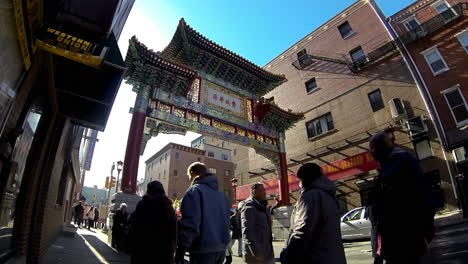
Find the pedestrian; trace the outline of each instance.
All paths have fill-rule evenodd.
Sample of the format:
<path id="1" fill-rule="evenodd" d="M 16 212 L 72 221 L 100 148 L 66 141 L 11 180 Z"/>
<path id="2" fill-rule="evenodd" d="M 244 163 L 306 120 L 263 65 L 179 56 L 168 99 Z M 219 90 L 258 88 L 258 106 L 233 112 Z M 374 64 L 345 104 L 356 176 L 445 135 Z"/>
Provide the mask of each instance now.
<path id="1" fill-rule="evenodd" d="M 373 181 L 373 185 L 370 190 L 368 194 L 368 203 L 366 207 L 366 212 L 370 222 L 371 222 L 371 243 L 372 255 L 374 259 L 374 264 L 383 264 L 383 258 L 380 256 L 378 248 L 378 236 L 377 232 L 378 222 L 378 218 L 379 210 L 378 206 L 381 192 L 381 188 L 380 177 L 376 176 Z"/>
<path id="2" fill-rule="evenodd" d="M 84 209 L 82 205 L 82 204 L 81 200 L 74 208 L 75 220 L 75 224 L 79 227 L 81 227 L 83 217 Z"/>
<path id="3" fill-rule="evenodd" d="M 123 251 L 125 250 L 126 232 L 127 228 L 128 230 L 128 215 L 126 211 L 127 205 L 126 203 L 121 203 L 120 207 L 116 211 L 113 217 L 112 234 L 112 247 L 116 249 L 118 251 Z"/>
<path id="4" fill-rule="evenodd" d="M 88 216 L 88 229 L 89 231 L 92 226 L 94 229 L 94 217 L 95 219 L 94 207 L 90 207 L 90 208 L 87 214 Z"/>
<path id="5" fill-rule="evenodd" d="M 267 207 L 266 192 L 262 183 L 255 183 L 251 185 L 251 196 L 245 200 L 241 210 L 242 235 L 243 243 L 243 257 L 245 262 L 251 264 L 264 264 L 274 263 L 274 254 L 272 242 L 273 241 L 272 234 L 270 211 Z"/>
<path id="6" fill-rule="evenodd" d="M 237 255 L 238 257 L 242 257 L 242 236 L 241 219 L 241 215 L 239 210 L 235 208 L 233 214 L 230 219 L 231 237 L 231 248 L 235 241 L 237 241 Z"/>
<path id="7" fill-rule="evenodd" d="M 172 203 L 166 195 L 162 184 L 158 181 L 152 181 L 147 186 L 147 192 L 137 206 L 135 211 L 132 215 L 130 220 L 129 243 L 131 255 L 131 264 L 151 263 L 170 264 L 174 263 L 174 256 L 176 248 L 176 241 L 177 233 L 176 229 L 177 219 Z"/>
<path id="8" fill-rule="evenodd" d="M 323 174 L 320 166 L 314 163 L 308 163 L 301 166 L 297 172 L 297 176 L 301 190 L 301 195 L 294 207 L 291 218 L 291 230 L 286 245 L 281 254 L 281 264 L 307 263 L 328 264 L 328 263 L 339 264 L 346 264 L 344 249 L 341 237 L 339 206 L 338 201 L 335 195 L 337 189 L 333 182 L 331 181 Z"/>
<path id="9" fill-rule="evenodd" d="M 182 215 L 177 249 L 176 254 L 176 263 L 183 263 L 184 259 L 184 255 L 187 250 L 190 254 L 190 263 L 195 264 L 223 264 L 225 258 L 225 254 L 229 241 L 229 230 L 230 204 L 225 194 L 218 189 L 218 182 L 215 176 L 207 172 L 207 168 L 203 163 L 195 162 L 189 166 L 187 172 L 191 185 L 187 190 L 182 200 L 180 209 Z"/>
<path id="10" fill-rule="evenodd" d="M 99 210 L 96 206 L 94 209 L 94 216 L 95 214 L 94 221 L 94 228 L 97 228 L 95 229 L 99 228 L 100 210 L 99 212 Z"/>
<path id="11" fill-rule="evenodd" d="M 89 206 L 90 208 L 89 204 L 86 203 L 84 207 L 83 220 L 83 227 L 86 228 L 87 228 L 88 224 L 89 224 L 88 220 L 88 216 Z"/>
<path id="12" fill-rule="evenodd" d="M 380 177 L 382 188 L 377 206 L 378 210 L 377 221 L 377 232 L 379 240 L 380 255 L 384 258 L 387 264 L 394 264 L 419 263 L 421 256 L 425 254 L 428 246 L 434 235 L 434 225 L 435 205 L 430 183 L 423 173 L 418 161 L 403 149 L 396 147 L 387 133 L 380 133 L 373 136 L 370 143 L 371 154 L 379 162 L 381 169 Z"/>

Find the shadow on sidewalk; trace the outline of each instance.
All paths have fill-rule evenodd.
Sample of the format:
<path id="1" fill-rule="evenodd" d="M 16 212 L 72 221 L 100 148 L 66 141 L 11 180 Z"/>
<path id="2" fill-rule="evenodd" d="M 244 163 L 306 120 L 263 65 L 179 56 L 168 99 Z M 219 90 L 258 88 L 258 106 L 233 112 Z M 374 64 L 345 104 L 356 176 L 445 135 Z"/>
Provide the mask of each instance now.
<path id="1" fill-rule="evenodd" d="M 110 263 L 130 263 L 130 256 L 126 254 L 117 251 L 111 247 L 107 244 L 101 241 L 100 239 L 93 235 L 89 235 L 83 234 L 82 236 L 104 259 Z"/>

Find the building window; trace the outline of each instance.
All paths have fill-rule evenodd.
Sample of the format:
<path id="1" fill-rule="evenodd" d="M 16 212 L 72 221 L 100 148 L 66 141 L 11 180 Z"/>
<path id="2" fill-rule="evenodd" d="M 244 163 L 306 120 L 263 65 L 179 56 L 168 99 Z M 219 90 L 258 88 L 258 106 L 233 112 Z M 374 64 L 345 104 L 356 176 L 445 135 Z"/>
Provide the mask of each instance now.
<path id="1" fill-rule="evenodd" d="M 174 176 L 178 176 L 178 171 L 176 170 L 174 170 Z"/>
<path id="2" fill-rule="evenodd" d="M 433 48 L 422 52 L 422 53 L 425 58 L 425 59 L 434 75 L 444 72 L 448 70 L 449 70 L 447 63 L 445 62 L 438 49 L 437 48 Z"/>
<path id="3" fill-rule="evenodd" d="M 327 113 L 327 114 L 307 122 L 306 125 L 308 137 L 309 139 L 318 136 L 334 129 L 334 126 L 332 117 L 331 113 Z"/>
<path id="4" fill-rule="evenodd" d="M 164 171 L 163 174 L 163 179 L 166 179 L 166 171 Z"/>
<path id="5" fill-rule="evenodd" d="M 199 158 L 198 156 L 197 161 L 199 161 L 200 163 L 201 159 L 200 156 Z"/>
<path id="6" fill-rule="evenodd" d="M 457 126 L 463 126 L 467 124 L 468 124 L 468 106 L 464 97 L 460 90 L 459 85 L 457 85 L 453 87 L 446 90 L 442 91 L 448 104 Z"/>
<path id="7" fill-rule="evenodd" d="M 175 158 L 176 160 L 180 160 L 180 153 L 178 152 L 175 153 Z"/>
<path id="8" fill-rule="evenodd" d="M 222 156 L 222 160 L 228 160 L 228 155 L 223 153 L 221 156 Z"/>
<path id="9" fill-rule="evenodd" d="M 209 172 L 213 174 L 216 174 L 216 169 L 214 168 L 209 168 Z"/>
<path id="10" fill-rule="evenodd" d="M 411 17 L 405 21 L 404 20 L 404 24 L 408 31 L 410 31 L 416 29 L 420 26 L 420 24 L 418 20 L 414 15 L 413 17 Z"/>
<path id="11" fill-rule="evenodd" d="M 223 149 L 225 147 L 225 143 L 226 142 L 222 141 L 221 146 Z"/>
<path id="12" fill-rule="evenodd" d="M 168 154 L 166 152 L 165 154 L 165 161 L 167 161 L 167 158 Z"/>
<path id="13" fill-rule="evenodd" d="M 237 149 L 234 149 L 233 151 L 233 155 L 236 156 L 237 152 Z"/>
<path id="14" fill-rule="evenodd" d="M 354 34 L 354 33 L 349 23 L 347 21 L 342 24 L 338 26 L 338 29 L 343 39 L 346 39 Z"/>
<path id="15" fill-rule="evenodd" d="M 451 20 L 455 17 L 456 13 L 451 8 L 449 4 L 445 1 L 441 1 L 432 6 L 437 10 L 437 12 L 443 16 L 446 21 L 450 21 Z"/>
<path id="16" fill-rule="evenodd" d="M 162 157 L 160 157 L 160 165 L 162 162 Z"/>
<path id="17" fill-rule="evenodd" d="M 368 94 L 368 96 L 373 112 L 375 112 L 379 110 L 384 108 L 384 102 L 383 102 L 381 93 L 380 89 L 378 89 Z"/>
<path id="18" fill-rule="evenodd" d="M 301 66 L 305 66 L 310 64 L 311 62 L 312 64 L 312 59 L 309 57 L 306 49 L 302 49 L 301 51 L 296 54 L 297 56 L 298 61 Z"/>
<path id="19" fill-rule="evenodd" d="M 161 173 L 159 173 L 158 176 L 158 180 L 161 180 Z"/>
<path id="20" fill-rule="evenodd" d="M 226 176 L 230 176 L 230 170 L 226 170 L 228 169 L 224 170 L 224 175 Z"/>
<path id="21" fill-rule="evenodd" d="M 422 160 L 433 156 L 433 153 L 431 148 L 430 143 L 428 139 L 426 139 L 418 142 L 414 142 L 414 145 L 417 156 L 419 160 Z"/>
<path id="22" fill-rule="evenodd" d="M 210 151 L 208 151 L 208 157 L 214 157 L 214 152 Z"/>
<path id="23" fill-rule="evenodd" d="M 313 78 L 309 80 L 305 83 L 307 93 L 309 93 L 313 91 L 318 89 L 317 82 L 316 83 L 316 78 Z"/>
<path id="24" fill-rule="evenodd" d="M 350 55 L 354 63 L 355 62 L 365 62 L 366 58 L 366 56 L 362 48 L 360 46 L 350 51 Z"/>
<path id="25" fill-rule="evenodd" d="M 457 35 L 457 37 L 459 41 L 464 48 L 467 53 L 468 51 L 468 30 L 466 30 L 462 33 Z"/>

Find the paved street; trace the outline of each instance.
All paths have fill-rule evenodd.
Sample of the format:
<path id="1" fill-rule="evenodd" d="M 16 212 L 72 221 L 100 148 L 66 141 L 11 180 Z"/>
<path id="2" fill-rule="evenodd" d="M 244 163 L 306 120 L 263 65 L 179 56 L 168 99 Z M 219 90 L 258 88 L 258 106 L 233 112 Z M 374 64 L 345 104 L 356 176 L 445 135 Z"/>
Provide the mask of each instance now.
<path id="1" fill-rule="evenodd" d="M 370 241 L 359 241 L 361 242 L 344 243 L 345 251 L 348 263 L 349 264 L 367 264 L 371 263 L 372 257 L 371 259 L 370 245 Z M 279 260 L 280 252 L 284 246 L 284 242 L 274 242 L 274 250 L 276 259 L 276 263 L 280 263 Z M 244 263 L 242 259 L 238 257 L 234 257 L 232 262 L 237 264 Z M 237 243 L 235 243 L 233 247 L 233 251 L 235 252 L 237 248 Z"/>
<path id="2" fill-rule="evenodd" d="M 43 263 L 114 263 L 118 264 L 129 263 L 129 256 L 115 251 L 107 243 L 107 236 L 99 230 L 87 231 L 89 230 L 79 229 L 73 238 L 61 236 L 56 240 L 44 258 Z M 459 264 L 468 263 L 468 222 L 439 229 L 434 240 L 431 245 L 430 251 L 424 259 L 422 264 Z M 353 241 L 344 244 L 347 261 L 348 264 L 369 264 L 372 260 L 370 248 L 370 241 Z M 274 249 L 277 262 L 281 251 L 285 242 L 274 242 Z M 234 257 L 233 263 L 243 263 L 242 258 Z M 236 252 L 237 243 L 233 245 L 233 251 Z"/>

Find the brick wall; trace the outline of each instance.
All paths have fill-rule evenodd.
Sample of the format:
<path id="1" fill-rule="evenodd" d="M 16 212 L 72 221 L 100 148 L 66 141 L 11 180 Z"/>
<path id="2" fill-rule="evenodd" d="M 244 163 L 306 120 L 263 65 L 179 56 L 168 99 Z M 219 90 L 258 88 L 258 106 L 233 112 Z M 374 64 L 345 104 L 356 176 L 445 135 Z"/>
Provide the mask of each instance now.
<path id="1" fill-rule="evenodd" d="M 462 93 L 466 101 L 468 98 L 468 77 L 465 73 L 468 65 L 468 59 L 467 52 L 463 47 L 455 35 L 465 30 L 468 26 L 468 19 L 466 15 L 457 19 L 441 29 L 422 39 L 408 45 L 407 48 L 428 88 L 443 127 L 449 145 L 449 149 L 468 141 L 468 133 L 459 129 L 456 123 L 445 98 L 441 91 L 445 90 L 458 84 Z M 418 1 L 417 4 L 421 4 L 420 8 L 414 9 L 408 8 L 392 16 L 392 25 L 397 29 L 398 33 L 403 33 L 407 31 L 402 23 L 405 19 L 414 15 L 421 24 L 439 14 L 431 5 L 434 1 Z M 438 75 L 434 75 L 421 52 L 436 46 L 444 60 L 448 64 L 449 70 Z M 448 3 L 453 6 L 462 1 L 456 0 L 449 0 Z"/>

